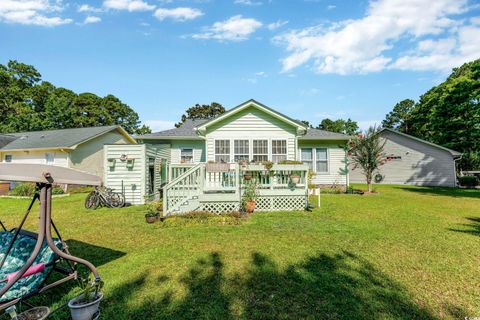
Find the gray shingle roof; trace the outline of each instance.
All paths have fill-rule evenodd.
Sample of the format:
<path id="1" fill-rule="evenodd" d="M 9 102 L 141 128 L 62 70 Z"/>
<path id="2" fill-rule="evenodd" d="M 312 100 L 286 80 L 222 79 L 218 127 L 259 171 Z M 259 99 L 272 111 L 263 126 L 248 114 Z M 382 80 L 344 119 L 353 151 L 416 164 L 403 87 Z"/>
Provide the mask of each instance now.
<path id="1" fill-rule="evenodd" d="M 18 137 L 15 137 L 11 135 L 4 135 L 0 134 L 0 148 L 4 147 L 6 145 L 16 139 Z"/>
<path id="2" fill-rule="evenodd" d="M 176 128 L 148 134 L 136 136 L 135 138 L 142 139 L 157 139 L 177 137 L 189 137 L 194 138 L 199 136 L 196 133 L 194 128 L 206 122 L 210 121 L 210 119 L 198 119 L 196 120 L 188 119 L 178 128 Z"/>
<path id="3" fill-rule="evenodd" d="M 56 130 L 38 131 L 14 133 L 8 134 L 8 136 L 13 136 L 16 140 L 11 141 L 0 149 L 3 151 L 8 150 L 39 149 L 56 148 L 69 148 L 107 132 L 119 128 L 119 126 L 103 126 L 101 127 L 92 127 Z"/>
<path id="4" fill-rule="evenodd" d="M 299 136 L 299 140 L 349 140 L 350 136 L 344 134 L 327 131 L 318 129 L 311 128 L 307 128 L 307 132 L 304 136 L 300 137 Z"/>

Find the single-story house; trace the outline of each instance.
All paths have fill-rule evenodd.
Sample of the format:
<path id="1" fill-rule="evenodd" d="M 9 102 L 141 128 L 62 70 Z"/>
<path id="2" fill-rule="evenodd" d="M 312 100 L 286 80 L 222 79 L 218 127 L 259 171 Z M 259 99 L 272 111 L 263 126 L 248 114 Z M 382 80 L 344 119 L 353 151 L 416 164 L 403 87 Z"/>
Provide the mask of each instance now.
<path id="1" fill-rule="evenodd" d="M 375 175 L 375 182 L 386 184 L 401 184 L 427 186 L 433 186 L 456 187 L 456 168 L 455 161 L 461 157 L 461 153 L 401 132 L 387 128 L 383 128 L 379 133 L 382 138 L 385 139 L 385 152 L 389 161 L 386 162 Z M 365 183 L 366 181 L 361 169 L 359 168 L 349 171 L 350 182 L 355 183 Z"/>
<path id="2" fill-rule="evenodd" d="M 284 210 L 304 208 L 307 200 L 308 170 L 314 171 L 311 183 L 319 185 L 348 185 L 344 147 L 349 139 L 347 135 L 309 128 L 303 123 L 281 113 L 254 100 L 249 100 L 215 118 L 206 120 L 187 120 L 178 128 L 137 136 L 137 142 L 157 147 L 158 154 L 162 155 L 161 163 L 166 163 L 166 173 L 153 173 L 151 177 L 161 176 L 164 195 L 165 213 L 177 213 L 195 210 L 224 211 L 236 210 L 240 204 L 245 172 L 246 176 L 257 175 L 260 182 L 260 196 L 257 202 L 257 210 Z M 128 178 L 128 170 L 122 167 L 127 165 L 126 161 L 117 161 L 119 151 L 112 149 L 111 155 L 108 150 L 106 156 L 114 166 L 105 171 L 107 176 L 124 172 L 122 183 L 127 191 L 133 184 L 137 189 L 139 184 L 131 182 L 137 177 Z M 292 187 L 290 177 L 294 173 L 301 175 L 301 180 Z M 268 161 L 275 163 L 268 171 L 262 163 Z M 244 166 L 238 164 L 243 160 L 257 163 Z M 129 153 L 127 149 L 123 158 L 128 159 Z M 159 171 L 161 166 L 155 166 Z"/>
<path id="3" fill-rule="evenodd" d="M 2 162 L 44 164 L 52 165 L 71 168 L 90 173 L 103 177 L 104 164 L 103 157 L 103 147 L 107 144 L 136 144 L 136 140 L 131 136 L 120 126 L 102 126 L 100 127 L 94 127 L 56 130 L 38 131 L 14 133 L 0 135 L 0 158 Z"/>

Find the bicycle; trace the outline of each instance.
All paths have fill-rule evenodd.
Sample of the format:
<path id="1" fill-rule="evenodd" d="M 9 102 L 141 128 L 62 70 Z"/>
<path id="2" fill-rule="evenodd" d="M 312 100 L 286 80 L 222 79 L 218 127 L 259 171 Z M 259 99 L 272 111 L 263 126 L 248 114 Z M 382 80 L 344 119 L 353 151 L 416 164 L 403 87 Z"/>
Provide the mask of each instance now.
<path id="1" fill-rule="evenodd" d="M 122 193 L 115 192 L 110 188 L 100 189 L 99 187 L 95 187 L 95 188 L 87 197 L 85 201 L 85 208 L 94 210 L 101 206 L 105 206 L 111 208 L 122 208 L 125 204 L 125 199 Z"/>

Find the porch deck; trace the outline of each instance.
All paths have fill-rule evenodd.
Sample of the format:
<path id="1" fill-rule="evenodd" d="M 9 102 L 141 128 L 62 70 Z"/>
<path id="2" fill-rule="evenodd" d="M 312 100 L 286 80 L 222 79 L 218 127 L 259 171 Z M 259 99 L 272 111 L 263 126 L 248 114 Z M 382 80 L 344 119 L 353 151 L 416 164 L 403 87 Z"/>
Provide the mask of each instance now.
<path id="1" fill-rule="evenodd" d="M 241 208 L 242 199 L 246 183 L 257 183 L 256 211 L 301 210 L 307 205 L 308 197 L 308 166 L 303 164 L 276 164 L 269 170 L 262 164 L 242 166 L 236 163 L 222 164 L 214 164 L 200 163 L 195 165 L 175 164 L 169 164 L 168 175 L 171 181 L 163 188 L 164 204 L 164 211 L 167 215 L 180 214 L 192 211 L 207 211 L 218 213 L 237 211 Z M 299 181 L 294 183 L 291 177 L 292 173 L 299 176 Z"/>

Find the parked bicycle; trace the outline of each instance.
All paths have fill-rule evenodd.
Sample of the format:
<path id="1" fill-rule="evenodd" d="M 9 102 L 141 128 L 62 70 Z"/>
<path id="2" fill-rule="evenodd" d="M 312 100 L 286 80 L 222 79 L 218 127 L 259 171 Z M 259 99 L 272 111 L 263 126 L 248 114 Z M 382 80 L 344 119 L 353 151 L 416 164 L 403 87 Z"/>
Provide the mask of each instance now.
<path id="1" fill-rule="evenodd" d="M 119 208 L 125 206 L 125 198 L 123 194 L 118 192 L 114 192 L 112 188 L 106 188 L 102 189 L 96 186 L 95 188 L 87 197 L 85 201 L 85 208 L 94 210 L 101 206 L 112 208 Z"/>

